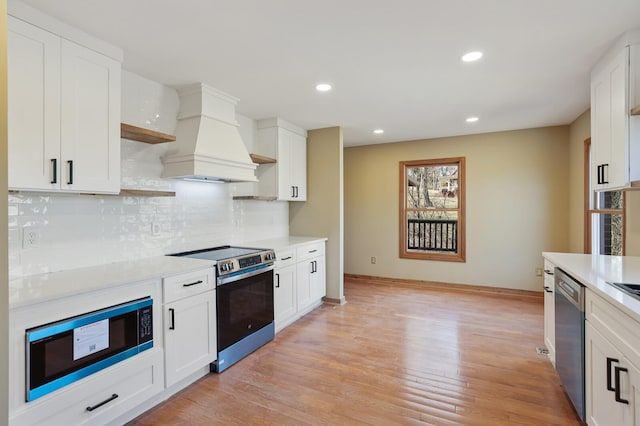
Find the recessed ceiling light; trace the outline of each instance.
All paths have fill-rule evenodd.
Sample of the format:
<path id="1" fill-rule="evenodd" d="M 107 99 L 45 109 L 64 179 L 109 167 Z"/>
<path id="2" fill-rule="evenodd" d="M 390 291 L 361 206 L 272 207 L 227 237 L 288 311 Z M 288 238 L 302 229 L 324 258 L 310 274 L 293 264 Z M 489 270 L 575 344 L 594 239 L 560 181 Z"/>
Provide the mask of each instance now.
<path id="1" fill-rule="evenodd" d="M 479 51 L 475 51 L 464 54 L 461 58 L 463 62 L 472 62 L 480 59 L 483 55 L 483 53 Z"/>
<path id="2" fill-rule="evenodd" d="M 329 84 L 325 83 L 321 83 L 316 85 L 316 90 L 321 92 L 325 92 L 331 90 L 332 86 Z"/>
<path id="3" fill-rule="evenodd" d="M 382 129 L 377 129 L 372 132 L 375 134 L 383 134 L 384 132 L 384 130 Z"/>
<path id="4" fill-rule="evenodd" d="M 480 119 L 477 117 L 470 117 L 466 119 L 466 122 L 471 123 L 476 122 Z"/>

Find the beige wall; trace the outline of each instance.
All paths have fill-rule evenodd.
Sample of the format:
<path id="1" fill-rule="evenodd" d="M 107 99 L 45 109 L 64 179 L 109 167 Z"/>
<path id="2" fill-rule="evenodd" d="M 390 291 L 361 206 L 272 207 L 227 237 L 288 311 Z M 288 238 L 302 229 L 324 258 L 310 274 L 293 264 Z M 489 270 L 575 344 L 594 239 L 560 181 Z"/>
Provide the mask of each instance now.
<path id="1" fill-rule="evenodd" d="M 587 110 L 574 121 L 569 127 L 569 142 L 570 146 L 569 163 L 569 212 L 571 220 L 569 220 L 569 251 L 573 253 L 584 253 L 584 141 L 590 137 L 590 110 Z"/>
<path id="2" fill-rule="evenodd" d="M 8 237 L 8 216 L 7 205 L 8 201 L 7 190 L 8 186 L 7 181 L 7 80 L 6 45 L 7 40 L 6 27 L 6 0 L 0 0 L 0 171 L 0 190 L 3 194 L 0 198 L 0 425 L 8 425 L 8 358 L 9 354 L 8 345 L 8 329 L 9 325 L 8 316 L 8 249 L 7 245 Z"/>
<path id="3" fill-rule="evenodd" d="M 308 131 L 307 148 L 307 203 L 290 203 L 289 210 L 289 231 L 291 235 L 314 236 L 327 237 L 326 253 L 327 297 L 336 301 L 344 301 L 343 285 L 344 267 L 344 248 L 343 153 L 343 145 L 342 130 L 338 127 L 322 129 Z"/>
<path id="4" fill-rule="evenodd" d="M 541 290 L 541 279 L 534 273 L 542 264 L 541 251 L 567 251 L 569 247 L 568 218 L 569 198 L 567 184 L 569 178 L 569 126 L 544 128 L 349 148 L 345 149 L 345 273 L 533 290 Z M 466 156 L 467 196 L 467 261 L 463 263 L 400 259 L 398 255 L 399 201 L 399 161 L 451 157 Z M 372 256 L 378 258 L 375 266 L 369 262 Z"/>

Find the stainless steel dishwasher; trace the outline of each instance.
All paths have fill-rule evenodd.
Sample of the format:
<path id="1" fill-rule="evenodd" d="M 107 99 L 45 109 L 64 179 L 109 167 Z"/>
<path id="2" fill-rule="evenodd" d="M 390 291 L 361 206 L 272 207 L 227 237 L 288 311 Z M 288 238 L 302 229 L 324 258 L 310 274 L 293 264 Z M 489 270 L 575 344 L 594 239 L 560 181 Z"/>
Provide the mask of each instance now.
<path id="1" fill-rule="evenodd" d="M 584 422 L 585 419 L 585 316 L 584 311 L 585 301 L 585 287 L 559 268 L 555 268 L 555 321 L 556 355 L 556 369 L 566 392 L 570 399 L 577 413 Z"/>

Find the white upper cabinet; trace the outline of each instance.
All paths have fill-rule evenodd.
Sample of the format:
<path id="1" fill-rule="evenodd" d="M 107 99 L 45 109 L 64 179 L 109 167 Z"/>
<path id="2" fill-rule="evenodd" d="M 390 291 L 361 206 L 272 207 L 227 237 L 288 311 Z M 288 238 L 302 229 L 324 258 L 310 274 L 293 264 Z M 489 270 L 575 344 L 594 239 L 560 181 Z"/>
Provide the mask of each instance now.
<path id="1" fill-rule="evenodd" d="M 637 82 L 640 78 L 640 44 L 627 44 L 621 48 L 613 49 L 594 69 L 591 76 L 591 124 L 592 150 L 591 181 L 593 190 L 614 190 L 638 185 L 640 180 L 640 116 L 632 116 L 630 111 L 640 102 L 640 86 Z"/>
<path id="2" fill-rule="evenodd" d="M 279 118 L 257 121 L 257 139 L 255 150 L 257 154 L 276 159 L 276 163 L 264 164 L 260 165 L 257 170 L 258 186 L 258 196 L 274 198 L 278 200 L 295 201 L 306 201 L 307 190 L 306 143 L 306 131 Z"/>
<path id="3" fill-rule="evenodd" d="M 118 193 L 120 188 L 120 120 L 121 58 L 114 58 L 70 40 L 53 32 L 59 23 L 62 32 L 77 33 L 68 27 L 40 14 L 36 14 L 37 25 L 27 22 L 29 13 L 24 17 L 8 16 L 8 89 L 9 189 L 21 190 L 108 193 Z M 19 11 L 29 10 L 22 6 Z"/>
<path id="4" fill-rule="evenodd" d="M 8 93 L 9 187 L 15 189 L 50 190 L 60 188 L 59 170 L 60 162 L 60 38 L 52 34 L 8 15 Z"/>

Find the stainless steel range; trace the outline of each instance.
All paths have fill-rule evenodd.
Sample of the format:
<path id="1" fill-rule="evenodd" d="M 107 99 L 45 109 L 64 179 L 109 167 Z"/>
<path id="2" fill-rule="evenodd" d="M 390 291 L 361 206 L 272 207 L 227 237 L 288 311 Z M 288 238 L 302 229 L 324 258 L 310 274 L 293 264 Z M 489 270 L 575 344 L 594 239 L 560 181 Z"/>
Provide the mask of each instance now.
<path id="1" fill-rule="evenodd" d="M 211 364 L 211 371 L 219 373 L 273 339 L 275 334 L 274 324 L 273 274 L 275 255 L 274 250 L 242 247 L 223 246 L 173 254 L 170 255 L 216 261 L 217 300 L 216 304 L 217 332 L 217 346 L 218 354 L 217 361 Z"/>

